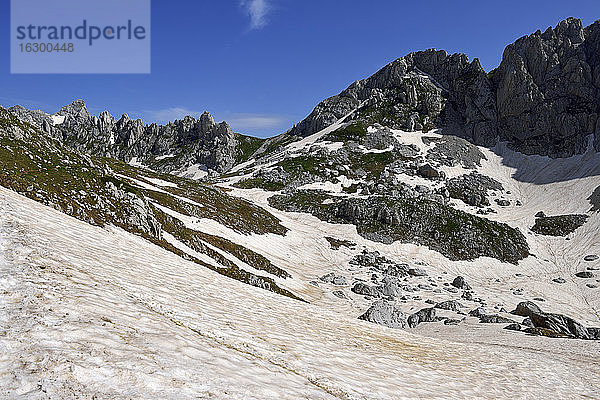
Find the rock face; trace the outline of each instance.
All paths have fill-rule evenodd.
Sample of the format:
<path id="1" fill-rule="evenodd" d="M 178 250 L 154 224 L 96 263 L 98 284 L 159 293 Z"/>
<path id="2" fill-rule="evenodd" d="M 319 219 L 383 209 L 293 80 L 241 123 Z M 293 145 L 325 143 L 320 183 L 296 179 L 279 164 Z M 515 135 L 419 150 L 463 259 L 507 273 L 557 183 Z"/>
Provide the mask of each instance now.
<path id="1" fill-rule="evenodd" d="M 125 113 L 118 121 L 106 111 L 96 117 L 91 115 L 82 99 L 64 107 L 52 117 L 40 111 L 29 111 L 19 105 L 8 110 L 22 120 L 30 123 L 67 145 L 83 153 L 116 158 L 126 162 L 134 160 L 164 172 L 172 172 L 176 170 L 183 170 L 192 165 L 199 164 L 218 172 L 224 172 L 231 168 L 237 161 L 240 153 L 238 137 L 226 122 L 216 123 L 207 111 L 197 119 L 189 116 L 163 126 L 155 124 L 144 125 L 141 120 L 133 120 Z"/>
<path id="2" fill-rule="evenodd" d="M 288 134 L 305 137 L 322 129 L 357 109 L 352 118 L 408 130 L 425 130 L 443 126 L 448 132 L 473 140 L 475 143 L 492 146 L 495 142 L 496 132 L 495 99 L 492 83 L 477 60 L 469 62 L 467 56 L 462 54 L 450 55 L 444 51 L 429 50 L 413 53 L 399 59 L 386 66 L 370 78 L 354 83 L 340 94 L 327 99 L 318 105 L 312 113 Z"/>
<path id="3" fill-rule="evenodd" d="M 512 148 L 523 153 L 562 157 L 584 153 L 588 144 L 588 136 L 593 134 L 596 151 L 600 149 L 600 21 L 584 28 L 580 20 L 570 18 L 543 32 L 539 31 L 518 40 L 506 48 L 500 66 L 487 75 L 477 59 L 470 62 L 465 54 L 450 54 L 432 49 L 410 54 L 391 63 L 369 78 L 354 83 L 338 95 L 328 98 L 318 105 L 311 114 L 288 133 L 293 136 L 305 137 L 326 127 L 348 114 L 348 119 L 381 124 L 408 131 L 438 128 L 444 133 L 460 136 L 482 146 L 493 146 L 498 140 L 507 141 Z"/>
<path id="4" fill-rule="evenodd" d="M 596 150 L 599 144 L 600 126 L 597 122 L 600 109 L 599 93 L 600 83 L 600 21 L 584 29 L 580 20 L 570 18 L 559 23 L 554 29 L 549 28 L 544 32 L 539 31 L 518 40 L 505 49 L 501 64 L 494 74 L 493 81 L 497 89 L 498 129 L 501 139 L 510 141 L 515 149 L 526 154 L 537 154 L 555 157 L 566 157 L 584 152 L 588 143 L 586 139 L 588 135 L 596 134 Z"/>

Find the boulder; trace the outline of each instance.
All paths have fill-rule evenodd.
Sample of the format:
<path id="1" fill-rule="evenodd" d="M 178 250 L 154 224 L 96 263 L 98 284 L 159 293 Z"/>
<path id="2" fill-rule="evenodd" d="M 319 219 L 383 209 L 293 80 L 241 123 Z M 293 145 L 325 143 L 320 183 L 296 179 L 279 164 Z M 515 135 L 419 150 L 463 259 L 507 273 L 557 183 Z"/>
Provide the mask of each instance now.
<path id="1" fill-rule="evenodd" d="M 433 307 L 435 308 L 453 311 L 456 312 L 460 311 L 460 309 L 462 306 L 458 301 L 454 300 L 449 300 L 442 302 L 438 303 Z"/>
<path id="2" fill-rule="evenodd" d="M 465 278 L 461 276 L 458 276 L 453 280 L 452 285 L 453 286 L 459 289 L 463 289 L 468 291 L 472 289 L 470 285 L 466 282 Z"/>
<path id="3" fill-rule="evenodd" d="M 380 300 L 373 303 L 369 309 L 363 314 L 358 317 L 358 319 L 378 324 L 392 328 L 406 328 L 408 325 L 406 315 L 392 303 L 384 300 Z"/>
<path id="4" fill-rule="evenodd" d="M 428 322 L 433 322 L 437 321 L 436 312 L 435 308 L 425 308 L 409 316 L 407 320 L 409 327 L 413 328 L 421 323 Z"/>
<path id="5" fill-rule="evenodd" d="M 510 313 L 517 315 L 529 317 L 533 327 L 530 333 L 541 334 L 548 336 L 550 331 L 559 336 L 565 336 L 582 339 L 600 339 L 600 328 L 588 328 L 579 323 L 572 318 L 561 314 L 547 313 L 542 311 L 535 303 L 529 302 L 523 302 L 518 304 L 516 309 Z"/>

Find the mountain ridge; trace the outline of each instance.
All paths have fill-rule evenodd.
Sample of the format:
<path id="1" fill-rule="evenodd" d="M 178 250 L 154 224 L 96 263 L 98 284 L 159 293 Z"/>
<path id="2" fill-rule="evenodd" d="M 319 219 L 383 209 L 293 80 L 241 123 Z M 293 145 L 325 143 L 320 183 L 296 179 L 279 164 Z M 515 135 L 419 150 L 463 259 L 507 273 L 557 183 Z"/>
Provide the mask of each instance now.
<path id="1" fill-rule="evenodd" d="M 321 102 L 311 114 L 286 134 L 299 137 L 306 137 L 322 129 L 360 105 L 360 109 L 350 119 L 381 123 L 410 131 L 439 128 L 443 132 L 466 138 L 475 144 L 490 147 L 500 140 L 508 142 L 512 148 L 525 154 L 547 155 L 554 158 L 567 157 L 585 152 L 587 136 L 594 135 L 595 150 L 600 150 L 600 103 L 598 95 L 600 88 L 600 63 L 597 55 L 600 48 L 600 21 L 584 27 L 580 19 L 568 18 L 557 25 L 521 38 L 506 47 L 500 66 L 487 74 L 476 57 L 471 63 L 463 53 L 449 54 L 442 50 L 430 49 L 411 53 L 392 62 L 370 77 L 355 82 L 342 92 Z"/>

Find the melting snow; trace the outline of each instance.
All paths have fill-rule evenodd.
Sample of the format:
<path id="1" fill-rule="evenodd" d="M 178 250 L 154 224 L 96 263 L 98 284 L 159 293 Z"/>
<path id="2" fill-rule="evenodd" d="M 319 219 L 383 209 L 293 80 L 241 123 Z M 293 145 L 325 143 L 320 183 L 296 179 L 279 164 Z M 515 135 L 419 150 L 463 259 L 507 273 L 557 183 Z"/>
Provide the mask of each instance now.
<path id="1" fill-rule="evenodd" d="M 65 117 L 66 116 L 58 115 L 51 115 L 50 118 L 52 119 L 53 123 L 53 125 L 59 125 L 64 123 Z"/>
<path id="2" fill-rule="evenodd" d="M 555 349 L 579 341 L 555 340 L 550 351 L 539 352 L 510 345 L 461 344 L 413 335 L 405 331 L 384 328 L 323 307 L 295 301 L 224 277 L 181 258 L 135 236 L 114 228 L 107 230 L 91 226 L 0 187 L 0 236 L 10 250 L 7 265 L 0 265 L 1 298 L 3 327 L 0 337 L 0 386 L 9 398 L 76 397 L 155 399 L 179 398 L 288 399 L 514 398 L 515 393 L 524 398 L 552 398 L 595 397 L 598 378 L 597 345 L 588 354 L 564 354 Z"/>

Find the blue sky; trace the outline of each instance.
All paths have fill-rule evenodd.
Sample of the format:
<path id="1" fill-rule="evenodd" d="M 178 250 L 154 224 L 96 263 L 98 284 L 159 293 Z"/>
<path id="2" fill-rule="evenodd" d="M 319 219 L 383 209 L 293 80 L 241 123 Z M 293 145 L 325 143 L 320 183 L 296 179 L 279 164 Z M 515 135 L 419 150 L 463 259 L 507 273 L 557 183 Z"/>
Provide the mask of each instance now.
<path id="1" fill-rule="evenodd" d="M 227 120 L 236 131 L 262 137 L 281 133 L 308 114 L 319 101 L 341 91 L 354 81 L 371 75 L 387 63 L 412 51 L 433 48 L 466 53 L 470 59 L 478 57 L 486 70 L 491 70 L 499 64 L 505 46 L 519 37 L 539 29 L 543 30 L 569 16 L 581 18 L 586 26 L 600 18 L 600 8 L 597 1 L 537 1 L 527 0 L 498 2 L 466 1 L 438 1 L 418 2 L 394 0 L 212 0 L 152 0 L 152 73 L 148 75 L 11 75 L 9 55 L 9 1 L 3 0 L 0 6 L 0 15 L 4 16 L 4 40 L 0 41 L 0 51 L 5 55 L 0 66 L 0 104 L 7 106 L 18 104 L 52 113 L 77 98 L 83 98 L 94 115 L 106 110 L 118 117 L 124 112 L 147 123 L 168 121 L 190 114 L 196 117 L 206 109 L 218 120 Z"/>

